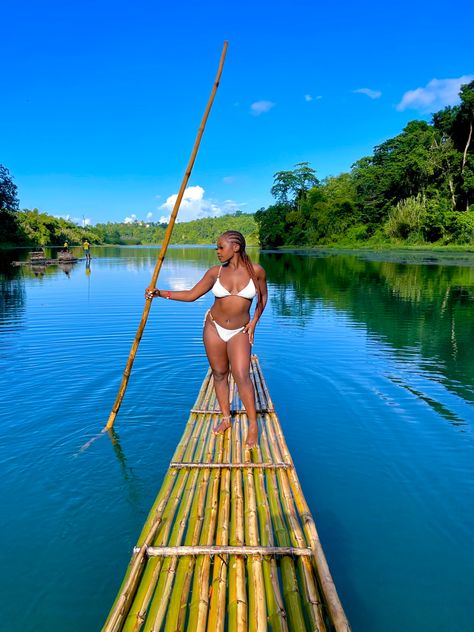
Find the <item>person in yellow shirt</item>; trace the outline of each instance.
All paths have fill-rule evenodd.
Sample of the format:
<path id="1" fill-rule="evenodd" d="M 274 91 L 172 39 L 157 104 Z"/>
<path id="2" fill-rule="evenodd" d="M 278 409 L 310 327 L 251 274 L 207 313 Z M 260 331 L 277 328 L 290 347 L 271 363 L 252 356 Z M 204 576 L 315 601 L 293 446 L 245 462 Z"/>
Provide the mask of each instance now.
<path id="1" fill-rule="evenodd" d="M 69 244 L 68 246 L 68 241 L 65 241 L 63 246 L 63 250 L 64 252 L 68 252 Z"/>
<path id="2" fill-rule="evenodd" d="M 90 252 L 90 243 L 86 240 L 84 240 L 83 245 L 83 247 L 84 253 L 86 257 L 86 261 L 90 261 L 91 257 Z"/>

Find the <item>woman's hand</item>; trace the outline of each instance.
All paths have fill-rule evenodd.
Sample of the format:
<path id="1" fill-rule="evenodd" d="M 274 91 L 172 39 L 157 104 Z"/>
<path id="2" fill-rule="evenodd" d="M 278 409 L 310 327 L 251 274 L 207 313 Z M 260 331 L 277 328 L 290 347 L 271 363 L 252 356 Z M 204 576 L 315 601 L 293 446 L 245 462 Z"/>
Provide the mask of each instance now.
<path id="1" fill-rule="evenodd" d="M 250 344 L 253 345 L 254 341 L 254 333 L 256 325 L 256 322 L 251 321 L 244 327 L 243 332 L 244 333 L 248 334 Z"/>
<path id="2" fill-rule="evenodd" d="M 159 289 L 155 288 L 154 288 L 147 287 L 145 291 L 145 297 L 148 301 L 149 300 L 157 296 L 160 296 L 160 292 Z"/>

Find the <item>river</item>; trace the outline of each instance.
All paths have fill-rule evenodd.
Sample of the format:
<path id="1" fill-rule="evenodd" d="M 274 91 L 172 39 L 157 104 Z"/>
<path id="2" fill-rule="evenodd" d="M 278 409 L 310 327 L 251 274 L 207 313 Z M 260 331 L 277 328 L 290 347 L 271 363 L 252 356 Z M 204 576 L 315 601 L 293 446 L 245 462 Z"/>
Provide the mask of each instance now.
<path id="1" fill-rule="evenodd" d="M 354 632 L 456 632 L 473 630 L 474 550 L 474 258 L 472 254 L 442 256 L 431 253 L 360 253 L 325 251 L 276 253 L 249 251 L 267 270 L 270 303 L 257 329 L 255 346 L 307 500 L 312 510 L 335 583 Z M 150 247 L 93 248 L 90 267 L 83 260 L 68 268 L 12 268 L 8 259 L 26 254 L 3 252 L 0 271 L 0 528 L 3 572 L 0 578 L 0 607 L 3 631 L 25 630 L 81 632 L 100 629 L 120 584 L 134 544 L 163 477 L 208 366 L 201 339 L 202 318 L 211 301 L 210 294 L 192 304 L 155 300 L 111 441 L 107 434 L 80 449 L 105 426 L 143 308 L 143 290 L 149 281 L 159 249 Z M 192 286 L 215 261 L 214 249 L 203 247 L 171 247 L 160 275 L 160 287 L 182 289 Z"/>

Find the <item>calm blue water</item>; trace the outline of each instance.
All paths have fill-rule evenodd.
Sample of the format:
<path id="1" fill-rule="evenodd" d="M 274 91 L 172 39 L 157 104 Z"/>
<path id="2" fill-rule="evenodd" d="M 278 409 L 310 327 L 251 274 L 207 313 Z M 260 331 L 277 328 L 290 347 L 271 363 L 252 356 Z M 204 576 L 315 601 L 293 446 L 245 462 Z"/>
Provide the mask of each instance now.
<path id="1" fill-rule="evenodd" d="M 338 591 L 355 632 L 474 631 L 474 357 L 474 258 L 453 256 L 441 261 L 426 255 L 306 253 L 278 254 L 254 252 L 269 274 L 270 302 L 258 329 L 255 345 L 307 499 L 311 507 Z M 96 248 L 89 271 L 81 261 L 71 269 L 12 269 L 6 260 L 2 263 L 0 317 L 0 528 L 3 571 L 0 578 L 1 630 L 69 631 L 100 630 L 121 581 L 133 546 L 160 484 L 208 366 L 201 342 L 202 318 L 212 299 L 205 297 L 192 304 L 155 300 L 117 423 L 115 440 L 103 435 L 84 451 L 80 448 L 100 431 L 107 420 L 143 308 L 143 289 L 149 282 L 158 250 L 153 248 Z M 159 285 L 176 289 L 191 287 L 214 261 L 214 251 L 203 248 L 172 248 L 166 260 Z"/>

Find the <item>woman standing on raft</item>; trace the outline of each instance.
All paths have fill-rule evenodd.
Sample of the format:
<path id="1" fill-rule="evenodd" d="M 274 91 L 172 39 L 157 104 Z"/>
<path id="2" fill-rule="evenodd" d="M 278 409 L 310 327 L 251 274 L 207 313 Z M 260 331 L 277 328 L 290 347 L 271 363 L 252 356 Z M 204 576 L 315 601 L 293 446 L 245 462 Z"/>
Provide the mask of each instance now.
<path id="1" fill-rule="evenodd" d="M 206 314 L 204 322 L 203 339 L 208 359 L 213 375 L 216 394 L 222 414 L 222 419 L 214 429 L 215 433 L 224 433 L 231 425 L 228 376 L 230 368 L 249 419 L 249 428 L 245 446 L 251 448 L 256 446 L 258 441 L 258 431 L 254 390 L 250 375 L 250 358 L 256 324 L 264 311 L 267 300 L 267 288 L 265 270 L 259 265 L 251 262 L 245 250 L 246 244 L 245 239 L 239 231 L 225 231 L 217 241 L 217 256 L 221 265 L 213 266 L 192 289 L 183 291 L 172 291 L 147 288 L 144 295 L 148 299 L 156 297 L 189 302 L 196 300 L 211 290 L 216 298 L 212 307 Z M 257 295 L 257 304 L 253 317 L 249 319 L 252 300 Z"/>

